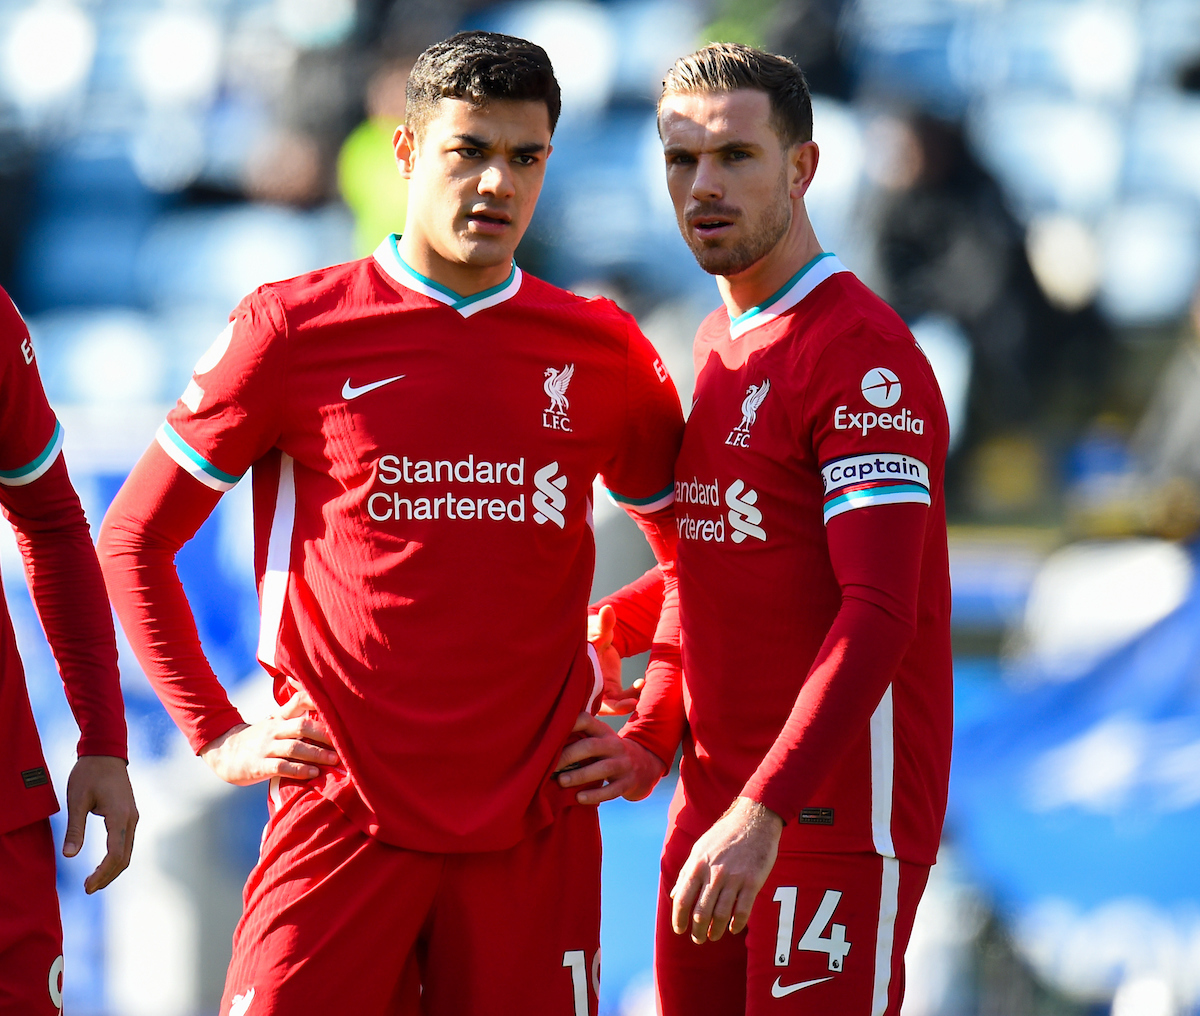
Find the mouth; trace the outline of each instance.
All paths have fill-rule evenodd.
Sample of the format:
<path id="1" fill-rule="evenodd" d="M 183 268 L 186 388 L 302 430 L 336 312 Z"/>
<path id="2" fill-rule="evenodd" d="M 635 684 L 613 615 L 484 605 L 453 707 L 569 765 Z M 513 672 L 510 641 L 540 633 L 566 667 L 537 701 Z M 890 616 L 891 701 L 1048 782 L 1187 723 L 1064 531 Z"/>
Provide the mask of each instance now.
<path id="1" fill-rule="evenodd" d="M 704 239 L 710 239 L 720 237 L 729 232 L 735 224 L 735 217 L 728 215 L 710 214 L 692 216 L 688 221 L 689 225 L 698 236 Z"/>
<path id="2" fill-rule="evenodd" d="M 496 209 L 484 208 L 468 212 L 465 217 L 468 224 L 469 231 L 486 235 L 498 235 L 503 233 L 511 226 L 512 218 L 509 213 Z"/>

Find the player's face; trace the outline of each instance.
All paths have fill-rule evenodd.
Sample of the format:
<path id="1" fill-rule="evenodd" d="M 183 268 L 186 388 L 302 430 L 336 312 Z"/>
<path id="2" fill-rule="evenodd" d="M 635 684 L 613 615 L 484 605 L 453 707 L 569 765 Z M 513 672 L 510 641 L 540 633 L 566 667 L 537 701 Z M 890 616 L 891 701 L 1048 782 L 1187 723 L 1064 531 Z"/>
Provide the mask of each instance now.
<path id="1" fill-rule="evenodd" d="M 483 269 L 508 265 L 531 219 L 544 180 L 545 162 L 551 151 L 549 113 L 544 101 L 493 100 L 481 107 L 460 99 L 443 99 L 418 139 L 403 125 L 397 132 L 396 147 L 401 173 L 410 180 L 406 232 L 451 264 Z"/>
<path id="2" fill-rule="evenodd" d="M 702 268 L 714 275 L 733 276 L 745 271 L 774 249 L 792 225 L 796 195 L 802 196 L 808 180 L 796 191 L 797 152 L 803 145 L 785 149 L 770 122 L 769 98 L 764 91 L 747 89 L 715 94 L 673 94 L 665 97 L 660 109 L 659 126 L 664 148 L 668 186 L 682 235 Z"/>

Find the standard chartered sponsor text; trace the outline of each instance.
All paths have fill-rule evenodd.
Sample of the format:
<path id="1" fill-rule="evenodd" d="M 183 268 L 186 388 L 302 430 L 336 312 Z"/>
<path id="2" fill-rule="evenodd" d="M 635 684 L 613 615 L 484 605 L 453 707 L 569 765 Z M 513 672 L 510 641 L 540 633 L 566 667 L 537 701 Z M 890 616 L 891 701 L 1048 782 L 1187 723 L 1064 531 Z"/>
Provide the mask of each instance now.
<path id="1" fill-rule="evenodd" d="M 373 521 L 450 519 L 459 520 L 488 519 L 495 521 L 523 522 L 526 518 L 526 497 L 522 491 L 515 498 L 462 496 L 448 490 L 431 492 L 431 496 L 402 497 L 400 491 L 375 491 L 367 497 L 367 513 Z M 519 458 L 516 462 L 476 459 L 473 453 L 457 461 L 416 459 L 389 454 L 381 457 L 378 464 L 378 481 L 385 485 L 446 483 L 471 484 L 524 488 L 525 484 L 525 458 Z"/>

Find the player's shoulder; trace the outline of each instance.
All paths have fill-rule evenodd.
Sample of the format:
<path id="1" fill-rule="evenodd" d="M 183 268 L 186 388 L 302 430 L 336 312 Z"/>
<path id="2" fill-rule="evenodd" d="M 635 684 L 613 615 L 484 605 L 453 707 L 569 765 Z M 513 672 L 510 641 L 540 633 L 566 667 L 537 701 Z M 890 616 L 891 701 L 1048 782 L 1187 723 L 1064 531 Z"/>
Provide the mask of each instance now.
<path id="1" fill-rule="evenodd" d="M 33 360 L 33 354 L 29 330 L 25 321 L 11 298 L 6 291 L 0 288 L 0 359 L 11 361 L 18 358 L 27 364 Z"/>
<path id="2" fill-rule="evenodd" d="M 885 356 L 932 376 L 928 362 L 907 325 L 891 306 L 850 272 L 839 272 L 813 295 L 819 297 L 813 352 L 826 369 L 837 370 L 842 368 L 852 372 L 863 358 Z"/>
<path id="3" fill-rule="evenodd" d="M 264 284 L 244 299 L 235 314 L 255 316 L 272 325 L 279 331 L 293 333 L 316 328 L 335 327 L 356 319 L 377 314 L 386 306 L 395 302 L 388 289 L 379 285 L 372 267 L 372 258 L 363 258 L 321 268 L 287 279 Z"/>
<path id="4" fill-rule="evenodd" d="M 609 337 L 624 342 L 637 330 L 635 318 L 606 296 L 583 296 L 524 272 L 518 304 L 523 313 L 534 311 L 561 318 L 583 329 L 586 334 Z"/>

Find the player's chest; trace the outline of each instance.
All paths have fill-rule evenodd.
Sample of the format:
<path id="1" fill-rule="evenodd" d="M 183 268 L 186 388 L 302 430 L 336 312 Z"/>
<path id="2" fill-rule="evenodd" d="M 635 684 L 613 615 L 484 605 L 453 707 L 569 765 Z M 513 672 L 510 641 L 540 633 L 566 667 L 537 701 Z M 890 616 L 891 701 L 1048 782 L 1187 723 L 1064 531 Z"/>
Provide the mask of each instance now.
<path id="1" fill-rule="evenodd" d="M 291 381 L 296 403 L 286 440 L 303 459 L 325 461 L 332 472 L 345 478 L 366 471 L 388 454 L 428 462 L 474 458 L 495 463 L 555 459 L 582 463 L 602 455 L 619 434 L 624 410 L 623 365 L 578 343 L 556 342 L 539 349 L 534 343 L 491 341 L 483 334 L 468 342 L 453 334 L 447 341 L 402 345 L 375 343 L 356 350 L 323 351 Z"/>

